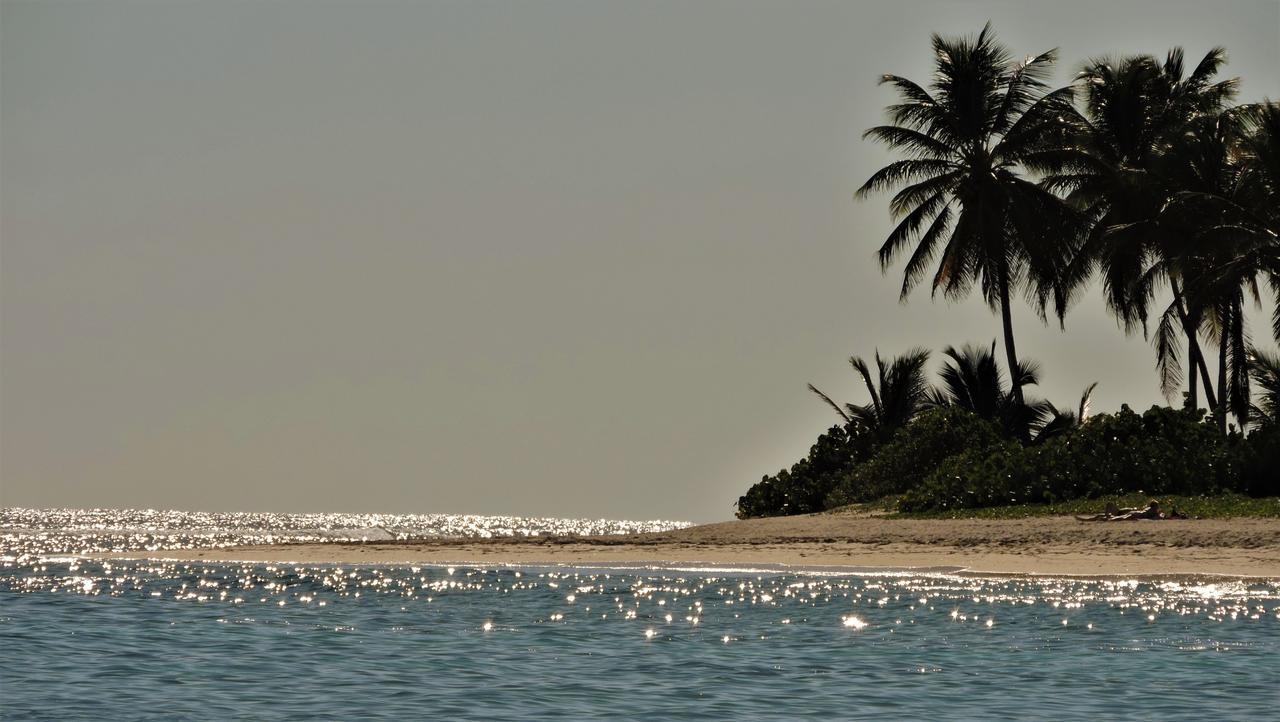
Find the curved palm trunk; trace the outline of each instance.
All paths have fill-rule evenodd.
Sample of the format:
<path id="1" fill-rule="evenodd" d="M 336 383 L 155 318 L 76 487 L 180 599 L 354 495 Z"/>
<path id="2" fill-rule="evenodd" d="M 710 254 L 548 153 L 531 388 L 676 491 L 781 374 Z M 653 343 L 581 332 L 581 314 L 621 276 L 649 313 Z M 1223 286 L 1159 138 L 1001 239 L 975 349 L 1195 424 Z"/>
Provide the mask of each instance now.
<path id="1" fill-rule="evenodd" d="M 1217 415 L 1218 404 L 1203 352 L 1198 340 L 1199 314 L 1193 319 L 1185 306 L 1179 285 L 1175 279 L 1170 279 L 1171 289 L 1174 295 L 1175 305 L 1187 339 L 1187 345 L 1190 368 L 1188 370 L 1190 396 L 1193 408 L 1198 407 L 1196 376 L 1197 372 L 1204 387 L 1207 404 L 1211 414 Z"/>
<path id="2" fill-rule="evenodd" d="M 1194 394 L 1196 375 L 1197 370 L 1203 384 L 1206 398 L 1206 402 L 1211 412 L 1215 412 L 1218 406 L 1217 397 L 1214 392 L 1203 353 L 1198 341 L 1198 335 L 1193 324 L 1188 324 L 1185 328 L 1188 344 L 1188 352 L 1192 367 L 1189 374 L 1191 378 L 1192 389 Z"/>
<path id="3" fill-rule="evenodd" d="M 1025 405 L 1023 393 L 1017 371 L 1018 365 L 1012 326 L 1008 284 L 1007 278 L 1000 281 L 1000 297 L 1004 339 L 1004 344 L 1011 383 L 1011 390 L 1015 403 L 1019 406 Z"/>

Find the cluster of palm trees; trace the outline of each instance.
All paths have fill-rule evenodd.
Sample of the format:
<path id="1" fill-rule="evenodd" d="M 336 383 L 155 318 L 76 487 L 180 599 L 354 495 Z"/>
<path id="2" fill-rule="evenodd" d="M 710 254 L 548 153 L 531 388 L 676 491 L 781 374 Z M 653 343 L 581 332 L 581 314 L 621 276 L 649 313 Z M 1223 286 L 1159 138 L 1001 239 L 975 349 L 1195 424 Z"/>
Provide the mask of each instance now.
<path id="1" fill-rule="evenodd" d="M 877 253 L 884 269 L 906 254 L 902 299 L 931 272 L 931 291 L 959 299 L 978 287 L 987 303 L 1001 314 L 1011 408 L 1030 409 L 1022 388 L 1035 382 L 1034 371 L 1019 363 L 1012 326 L 1011 298 L 1022 295 L 1046 322 L 1051 314 L 1062 324 L 1072 302 L 1097 277 L 1109 307 L 1127 330 L 1152 337 L 1162 391 L 1170 398 L 1186 383 L 1186 405 L 1199 409 L 1202 400 L 1223 432 L 1230 413 L 1242 427 L 1259 414 L 1276 414 L 1250 401 L 1250 378 L 1263 385 L 1280 377 L 1277 359 L 1252 349 L 1245 314 L 1249 300 L 1261 306 L 1260 285 L 1280 294 L 1280 103 L 1232 104 L 1239 82 L 1218 78 L 1226 53 L 1218 47 L 1189 69 L 1181 49 L 1171 50 L 1165 59 L 1142 55 L 1090 60 L 1070 86 L 1054 89 L 1047 84 L 1056 50 L 1015 61 L 987 26 L 974 38 L 932 37 L 936 71 L 927 87 L 893 74 L 882 77 L 902 98 L 888 109 L 889 122 L 864 133 L 903 155 L 871 176 L 857 194 L 894 190 L 890 207 L 898 223 Z M 923 357 L 914 352 L 886 366 L 877 359 L 882 377 L 908 373 Z M 866 411 L 890 424 L 902 410 L 874 396 Z M 962 357 L 976 362 L 980 350 L 947 351 L 959 375 Z M 1272 310 L 1272 333 L 1280 340 L 1280 304 Z M 854 367 L 869 380 L 869 369 L 859 361 Z M 924 400 L 928 388 L 910 391 Z"/>
<path id="2" fill-rule="evenodd" d="M 840 404 L 810 383 L 809 389 L 824 401 L 850 426 L 856 426 L 872 434 L 880 442 L 886 441 L 924 410 L 937 407 L 959 407 L 997 425 L 1008 436 L 1026 443 L 1039 443 L 1077 426 L 1088 417 L 1091 396 L 1097 384 L 1090 384 L 1084 391 L 1076 410 L 1063 410 L 1044 400 L 1027 399 L 1013 390 L 1038 384 L 1039 368 L 1034 362 L 1021 362 L 1014 373 L 1007 378 L 1000 368 L 994 343 L 988 348 L 968 345 L 959 350 L 949 346 L 942 352 L 946 358 L 938 386 L 929 385 L 926 372 L 930 351 L 913 349 L 887 362 L 876 352 L 876 375 L 860 357 L 850 357 L 849 362 L 865 384 L 872 403 L 862 405 L 850 403 Z"/>

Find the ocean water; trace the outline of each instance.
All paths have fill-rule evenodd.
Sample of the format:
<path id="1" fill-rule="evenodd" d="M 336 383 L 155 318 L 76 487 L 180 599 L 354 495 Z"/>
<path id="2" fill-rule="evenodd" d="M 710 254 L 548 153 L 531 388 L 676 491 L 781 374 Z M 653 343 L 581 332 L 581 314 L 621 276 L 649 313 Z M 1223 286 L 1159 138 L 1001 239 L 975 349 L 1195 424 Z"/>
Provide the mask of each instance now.
<path id="1" fill-rule="evenodd" d="M 1280 581 L 1173 581 L 994 578 L 945 574 L 665 568 L 560 568 L 219 564 L 85 559 L 63 553 L 36 553 L 14 532 L 0 566 L 0 717 L 7 719 L 439 719 L 510 720 L 619 719 L 1046 719 L 1269 720 L 1280 710 Z"/>
<path id="2" fill-rule="evenodd" d="M 405 540 L 450 537 L 489 537 L 575 534 L 594 535 L 665 531 L 689 526 L 688 522 L 661 520 L 641 521 L 443 514 L 273 513 L 219 513 L 144 509 L 40 509 L 9 507 L 0 509 L 0 558 L 39 555 L 202 548 L 265 543 Z"/>

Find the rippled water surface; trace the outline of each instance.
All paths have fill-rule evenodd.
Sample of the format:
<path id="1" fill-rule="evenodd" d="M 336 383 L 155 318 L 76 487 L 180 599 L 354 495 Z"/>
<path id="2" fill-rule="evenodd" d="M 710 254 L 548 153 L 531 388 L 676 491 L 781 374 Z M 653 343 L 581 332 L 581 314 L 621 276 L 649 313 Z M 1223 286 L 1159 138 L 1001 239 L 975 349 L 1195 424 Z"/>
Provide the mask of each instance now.
<path id="1" fill-rule="evenodd" d="M 1280 690 L 1280 581 L 1219 583 L 976 578 L 912 574 L 860 575 L 743 570 L 268 565 L 116 561 L 8 556 L 0 565 L 0 716 L 9 719 L 797 719 L 1275 719 Z"/>
<path id="2" fill-rule="evenodd" d="M 690 526 L 687 522 L 659 520 L 644 521 L 438 514 L 273 513 L 219 513 L 159 510 L 115 509 L 52 509 L 0 508 L 0 556 L 86 554 L 96 552 L 170 549 L 288 542 L 377 541 L 448 537 L 486 537 L 578 534 L 591 535 L 663 531 Z"/>

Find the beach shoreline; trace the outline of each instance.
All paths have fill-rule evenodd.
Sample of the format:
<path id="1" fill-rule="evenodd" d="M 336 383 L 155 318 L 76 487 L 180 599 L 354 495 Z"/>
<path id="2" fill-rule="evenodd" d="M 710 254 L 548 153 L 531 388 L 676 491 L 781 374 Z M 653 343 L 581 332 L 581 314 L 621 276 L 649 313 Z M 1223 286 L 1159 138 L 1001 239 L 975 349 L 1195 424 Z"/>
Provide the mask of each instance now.
<path id="1" fill-rule="evenodd" d="M 1222 576 L 1267 579 L 1280 578 L 1280 519 L 1220 519 L 1108 522 L 1083 522 L 1070 517 L 932 520 L 892 519 L 862 514 L 835 513 L 724 522 L 659 533 L 584 537 L 567 536 L 282 544 L 115 553 L 95 556 L 114 558 L 159 558 L 190 561 L 325 564 L 400 564 L 498 566 L 691 567 L 710 568 L 827 569 L 857 572 L 926 571 L 974 574 L 1099 577 L 1177 577 Z"/>

